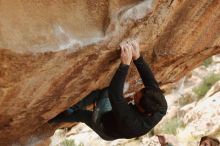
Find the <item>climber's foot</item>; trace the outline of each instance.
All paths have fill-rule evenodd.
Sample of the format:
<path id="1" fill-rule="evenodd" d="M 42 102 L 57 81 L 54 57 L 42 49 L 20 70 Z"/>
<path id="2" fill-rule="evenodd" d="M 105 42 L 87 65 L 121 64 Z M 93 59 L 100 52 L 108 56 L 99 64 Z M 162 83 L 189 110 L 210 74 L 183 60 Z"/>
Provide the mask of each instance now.
<path id="1" fill-rule="evenodd" d="M 65 119 L 69 116 L 74 115 L 72 114 L 78 113 L 76 112 L 80 110 L 81 109 L 77 106 L 73 106 L 69 108 L 58 115 L 52 119 L 47 122 L 50 124 L 55 124 L 59 123 L 64 122 L 63 119 Z"/>

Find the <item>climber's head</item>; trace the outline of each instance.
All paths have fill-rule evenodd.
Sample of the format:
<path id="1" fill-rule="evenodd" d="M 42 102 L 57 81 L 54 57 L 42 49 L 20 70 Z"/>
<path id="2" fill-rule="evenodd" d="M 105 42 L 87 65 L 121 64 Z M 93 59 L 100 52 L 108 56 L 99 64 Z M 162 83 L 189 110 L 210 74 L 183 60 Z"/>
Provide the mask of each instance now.
<path id="1" fill-rule="evenodd" d="M 162 91 L 160 89 L 148 88 L 144 88 L 142 89 L 135 94 L 134 99 L 135 104 L 140 112 L 144 113 L 148 115 L 151 115 L 158 111 L 161 106 L 163 106 L 162 103 L 161 99 L 163 98 L 160 98 L 164 96 Z"/>
<path id="2" fill-rule="evenodd" d="M 200 141 L 200 142 L 199 146 L 220 146 L 220 143 L 218 139 L 208 136 L 203 136 Z"/>

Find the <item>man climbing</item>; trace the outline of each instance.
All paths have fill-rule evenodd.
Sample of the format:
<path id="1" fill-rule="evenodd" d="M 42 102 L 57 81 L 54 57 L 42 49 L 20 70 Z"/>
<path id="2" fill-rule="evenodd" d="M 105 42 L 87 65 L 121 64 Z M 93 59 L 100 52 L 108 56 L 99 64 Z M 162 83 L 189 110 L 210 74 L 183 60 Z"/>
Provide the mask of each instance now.
<path id="1" fill-rule="evenodd" d="M 151 130 L 163 117 L 166 113 L 167 109 L 167 103 L 162 92 L 149 67 L 145 62 L 142 56 L 140 56 L 139 46 L 136 41 L 128 41 L 120 45 L 121 51 L 121 63 L 114 76 L 108 88 L 94 91 L 87 96 L 82 100 L 72 107 L 63 112 L 49 122 L 55 123 L 60 122 L 82 122 L 86 124 L 96 132 L 99 136 L 105 140 L 113 140 L 121 138 L 131 138 L 140 136 L 145 134 Z M 126 100 L 123 96 L 123 90 L 125 81 L 128 71 L 132 59 L 141 77 L 145 87 L 139 91 L 135 93 L 134 97 L 133 97 L 135 105 L 128 104 Z M 85 107 L 94 102 L 97 104 L 93 111 L 86 110 Z"/>

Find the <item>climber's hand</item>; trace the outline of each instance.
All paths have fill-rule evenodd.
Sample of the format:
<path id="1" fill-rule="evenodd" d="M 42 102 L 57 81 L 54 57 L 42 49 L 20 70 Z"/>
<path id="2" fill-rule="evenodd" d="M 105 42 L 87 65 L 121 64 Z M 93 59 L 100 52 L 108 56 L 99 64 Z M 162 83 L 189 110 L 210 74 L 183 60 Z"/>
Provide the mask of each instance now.
<path id="1" fill-rule="evenodd" d="M 135 100 L 134 99 L 134 97 L 130 96 L 128 97 L 127 97 L 124 99 L 128 102 Z"/>
<path id="2" fill-rule="evenodd" d="M 131 45 L 127 43 L 123 43 L 125 44 L 120 44 L 121 52 L 121 60 L 122 64 L 125 64 L 130 65 L 132 58 L 132 45 Z"/>
<path id="3" fill-rule="evenodd" d="M 138 42 L 135 40 L 130 41 L 129 42 L 132 46 L 132 58 L 133 60 L 137 60 L 140 56 L 140 50 Z"/>

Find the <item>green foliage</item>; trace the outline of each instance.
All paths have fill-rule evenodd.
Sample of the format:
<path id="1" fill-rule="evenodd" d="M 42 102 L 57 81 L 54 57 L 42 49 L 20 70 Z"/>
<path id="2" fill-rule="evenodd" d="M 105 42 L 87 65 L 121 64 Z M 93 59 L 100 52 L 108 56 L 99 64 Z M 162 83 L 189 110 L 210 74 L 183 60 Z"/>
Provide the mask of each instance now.
<path id="1" fill-rule="evenodd" d="M 220 80 L 220 74 L 212 74 L 210 75 L 203 80 L 202 84 L 200 84 L 196 89 L 195 87 L 194 91 L 197 95 L 198 97 L 198 99 L 204 96 L 212 86 L 213 85 L 219 80 Z"/>
<path id="2" fill-rule="evenodd" d="M 156 129 L 155 128 L 155 133 L 159 134 L 162 133 L 175 135 L 177 134 L 177 130 L 181 128 L 184 128 L 184 124 L 183 123 L 179 118 L 175 117 L 171 118 L 173 119 L 168 119 L 165 121 L 164 121 L 162 125 Z"/>
<path id="3" fill-rule="evenodd" d="M 193 102 L 194 100 L 195 102 L 195 97 L 192 97 L 192 96 L 188 94 L 182 97 L 177 101 L 180 106 L 182 107 Z"/>
<path id="4" fill-rule="evenodd" d="M 74 140 L 70 140 L 66 139 L 60 144 L 63 146 L 76 146 L 75 141 Z"/>
<path id="5" fill-rule="evenodd" d="M 74 140 L 66 139 L 61 143 L 61 146 L 83 146 L 83 144 L 81 144 L 77 145 Z"/>
<path id="6" fill-rule="evenodd" d="M 206 68 L 207 67 L 213 62 L 212 57 L 211 57 L 207 59 L 203 62 L 203 64 Z"/>

